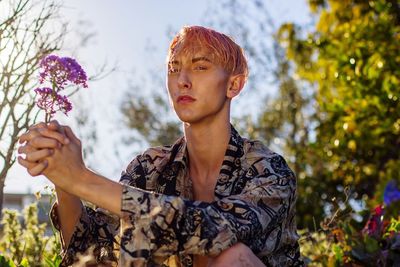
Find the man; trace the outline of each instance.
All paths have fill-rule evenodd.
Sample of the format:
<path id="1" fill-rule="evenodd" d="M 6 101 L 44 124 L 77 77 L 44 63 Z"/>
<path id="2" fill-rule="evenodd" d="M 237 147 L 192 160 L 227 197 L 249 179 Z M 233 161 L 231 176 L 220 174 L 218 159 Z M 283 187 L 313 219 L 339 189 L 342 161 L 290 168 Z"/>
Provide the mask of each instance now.
<path id="1" fill-rule="evenodd" d="M 151 148 L 135 158 L 123 173 L 119 184 L 96 174 L 85 167 L 81 154 L 81 144 L 69 127 L 60 126 L 55 122 L 33 126 L 19 141 L 24 144 L 18 151 L 26 154 L 26 158 L 19 157 L 18 161 L 34 176 L 42 173 L 56 185 L 57 203 L 52 211 L 52 219 L 57 228 L 61 230 L 64 250 L 63 266 L 79 261 L 79 254 L 93 255 L 95 263 L 111 264 L 119 261 L 120 266 L 243 266 L 298 266 L 302 264 L 300 260 L 295 221 L 296 179 L 283 158 L 265 147 L 260 142 L 243 139 L 230 124 L 230 101 L 241 92 L 249 73 L 242 49 L 227 36 L 210 29 L 198 26 L 190 26 L 182 29 L 173 40 L 169 48 L 168 61 L 167 87 L 172 105 L 183 126 L 184 136 L 171 146 Z M 82 205 L 81 199 L 90 202 L 101 208 L 94 210 Z"/>

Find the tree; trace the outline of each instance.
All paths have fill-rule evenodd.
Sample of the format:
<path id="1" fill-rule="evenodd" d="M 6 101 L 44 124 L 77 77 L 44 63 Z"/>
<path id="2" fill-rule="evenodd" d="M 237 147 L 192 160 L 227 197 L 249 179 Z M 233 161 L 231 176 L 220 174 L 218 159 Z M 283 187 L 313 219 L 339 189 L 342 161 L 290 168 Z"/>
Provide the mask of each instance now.
<path id="1" fill-rule="evenodd" d="M 37 113 L 33 99 L 33 89 L 36 84 L 34 79 L 42 57 L 60 49 L 62 43 L 66 25 L 56 19 L 57 13 L 59 9 L 59 5 L 54 2 L 46 1 L 40 2 L 25 0 L 17 0 L 13 1 L 0 1 L 0 53 L 0 138 L 1 142 L 0 149 L 0 210 L 2 209 L 3 197 L 3 191 L 7 174 L 10 169 L 15 162 L 15 156 L 14 154 L 18 138 L 35 120 Z M 60 24 L 60 29 L 57 31 L 48 30 L 53 23 Z"/>
<path id="2" fill-rule="evenodd" d="M 316 19 L 316 25 L 306 35 L 298 26 L 291 24 L 282 25 L 279 32 L 279 38 L 287 48 L 287 56 L 294 65 L 296 75 L 309 84 L 309 88 L 315 88 L 317 125 L 315 129 L 316 138 L 309 150 L 318 157 L 317 162 L 307 162 L 312 170 L 307 173 L 308 179 L 324 185 L 321 195 L 340 199 L 345 186 L 350 186 L 353 190 L 353 198 L 357 200 L 367 200 L 371 204 L 381 203 L 384 185 L 391 180 L 400 181 L 400 161 L 399 157 L 400 139 L 400 108 L 399 104 L 400 92 L 400 71 L 398 67 L 400 63 L 400 48 L 399 44 L 400 28 L 400 7 L 398 1 L 385 0 L 367 1 L 348 0 L 344 1 L 332 0 L 313 0 L 308 1 Z"/>

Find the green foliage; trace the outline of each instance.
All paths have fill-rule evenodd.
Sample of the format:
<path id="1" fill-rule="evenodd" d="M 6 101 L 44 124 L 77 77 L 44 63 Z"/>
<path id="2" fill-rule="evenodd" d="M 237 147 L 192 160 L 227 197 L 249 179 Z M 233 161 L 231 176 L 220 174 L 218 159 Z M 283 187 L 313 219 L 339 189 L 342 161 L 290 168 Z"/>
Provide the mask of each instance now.
<path id="1" fill-rule="evenodd" d="M 309 1 L 317 21 L 314 29 L 304 34 L 298 26 L 291 24 L 282 25 L 278 33 L 280 42 L 287 48 L 286 55 L 294 65 L 295 75 L 315 89 L 315 99 L 316 139 L 306 152 L 315 155 L 317 160 L 313 161 L 309 158 L 306 164 L 311 171 L 306 178 L 310 180 L 316 180 L 314 190 L 325 193 L 328 197 L 338 197 L 340 188 L 350 185 L 356 193 L 352 196 L 359 200 L 367 200 L 371 207 L 382 201 L 382 191 L 385 184 L 390 180 L 400 181 L 400 156 L 398 152 L 400 145 L 400 85 L 400 68 L 400 45 L 400 10 L 398 2 L 386 0 L 364 1 L 347 0 L 345 1 L 332 0 L 328 1 Z M 323 207 L 316 207 L 310 202 L 318 211 Z"/>
<path id="2" fill-rule="evenodd" d="M 38 212 L 37 203 L 34 203 L 25 207 L 23 214 L 23 224 L 20 222 L 21 214 L 14 210 L 3 210 L 3 217 L 2 221 L 3 229 L 3 236 L 0 242 L 0 250 L 4 254 L 0 256 L 0 266 L 58 266 L 62 258 L 58 254 L 60 250 L 60 241 L 55 234 L 49 237 L 45 235 L 46 223 L 39 224 L 38 219 Z"/>
<path id="3" fill-rule="evenodd" d="M 156 146 L 168 144 L 171 144 L 177 140 L 182 135 L 181 128 L 181 124 L 175 120 L 166 120 L 170 112 L 168 109 L 170 108 L 166 100 L 159 96 L 155 96 L 152 100 L 153 102 L 145 100 L 146 98 L 142 96 L 133 96 L 125 99 L 121 107 L 121 111 L 126 119 L 126 123 L 129 128 L 134 129 L 152 146 Z M 160 111 L 164 116 L 159 116 Z M 155 106 L 158 108 L 151 108 Z"/>

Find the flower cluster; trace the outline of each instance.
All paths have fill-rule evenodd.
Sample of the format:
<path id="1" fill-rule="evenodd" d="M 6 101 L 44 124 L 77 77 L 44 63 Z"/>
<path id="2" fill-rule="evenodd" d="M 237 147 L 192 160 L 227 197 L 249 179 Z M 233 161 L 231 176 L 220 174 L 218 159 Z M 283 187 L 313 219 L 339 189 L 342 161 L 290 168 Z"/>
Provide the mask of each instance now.
<path id="1" fill-rule="evenodd" d="M 310 233 L 305 232 L 306 239 L 301 244 L 303 256 L 308 266 L 378 266 L 386 267 L 396 266 L 400 261 L 400 191 L 394 180 L 387 182 L 383 196 L 383 202 L 370 210 L 364 210 L 359 213 L 364 219 L 360 222 L 352 216 L 346 216 L 339 218 L 326 228 L 321 231 Z"/>
<path id="2" fill-rule="evenodd" d="M 51 83 L 51 88 L 49 87 L 36 88 L 35 91 L 39 98 L 36 103 L 39 108 L 43 109 L 46 113 L 46 121 L 49 121 L 52 116 L 58 111 L 62 111 L 66 115 L 72 108 L 72 104 L 65 95 L 60 95 L 59 92 L 65 89 L 70 84 L 87 88 L 87 75 L 80 65 L 74 59 L 67 57 L 59 57 L 55 55 L 49 55 L 41 60 L 40 65 L 39 82 L 42 84 L 46 82 Z"/>
<path id="3" fill-rule="evenodd" d="M 46 114 L 53 114 L 57 111 L 61 111 L 65 114 L 72 110 L 72 105 L 68 98 L 65 96 L 60 95 L 56 93 L 54 98 L 53 94 L 53 90 L 52 89 L 47 87 L 42 87 L 44 88 L 37 88 L 34 90 L 40 97 L 39 101 L 37 101 L 37 103 L 38 107 L 44 110 L 45 110 Z"/>

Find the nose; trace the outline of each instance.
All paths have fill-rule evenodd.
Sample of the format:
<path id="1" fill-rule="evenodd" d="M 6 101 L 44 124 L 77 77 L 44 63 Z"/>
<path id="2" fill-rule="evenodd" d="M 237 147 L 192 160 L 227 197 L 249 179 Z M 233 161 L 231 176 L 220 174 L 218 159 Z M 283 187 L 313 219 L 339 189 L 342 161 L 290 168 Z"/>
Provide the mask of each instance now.
<path id="1" fill-rule="evenodd" d="M 190 89 L 192 86 L 190 76 L 185 70 L 181 70 L 179 73 L 178 80 L 178 87 L 181 89 Z"/>

